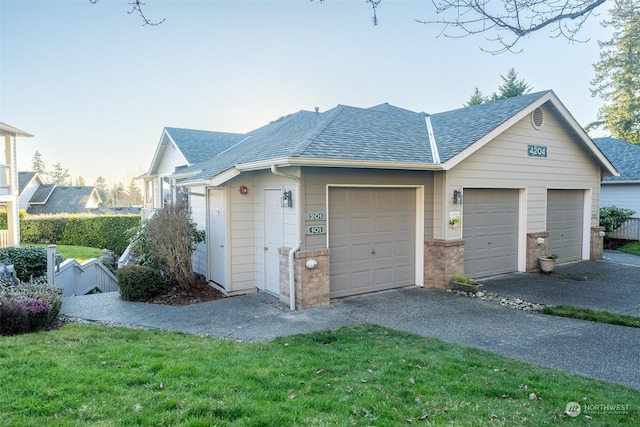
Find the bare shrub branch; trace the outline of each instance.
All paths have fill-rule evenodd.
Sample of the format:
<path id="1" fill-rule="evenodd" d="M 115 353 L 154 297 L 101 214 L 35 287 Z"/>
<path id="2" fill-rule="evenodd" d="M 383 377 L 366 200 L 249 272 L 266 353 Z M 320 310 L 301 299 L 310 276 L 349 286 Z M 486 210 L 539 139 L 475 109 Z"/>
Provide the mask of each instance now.
<path id="1" fill-rule="evenodd" d="M 156 213 L 149 221 L 146 228 L 146 238 L 149 251 L 157 262 L 159 269 L 185 289 L 190 289 L 194 283 L 194 277 L 191 258 L 199 243 L 204 241 L 204 232 L 196 230 L 196 224 L 192 221 L 190 209 L 186 203 L 180 203 L 173 205 L 167 205 Z"/>

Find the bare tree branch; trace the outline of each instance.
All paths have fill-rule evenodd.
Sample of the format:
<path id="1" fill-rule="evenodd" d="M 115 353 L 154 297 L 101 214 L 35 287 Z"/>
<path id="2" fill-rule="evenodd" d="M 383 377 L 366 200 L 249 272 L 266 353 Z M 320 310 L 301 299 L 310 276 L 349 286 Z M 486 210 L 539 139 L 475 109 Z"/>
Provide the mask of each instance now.
<path id="1" fill-rule="evenodd" d="M 546 28 L 551 28 L 552 37 L 563 37 L 572 42 L 584 42 L 588 40 L 578 40 L 577 35 L 587 19 L 592 15 L 595 9 L 604 4 L 608 0 L 432 0 L 437 14 L 443 16 L 439 20 L 416 20 L 416 22 L 427 24 L 437 24 L 445 26 L 444 35 L 448 37 L 462 37 L 484 33 L 495 35 L 487 37 L 489 41 L 497 43 L 500 47 L 496 50 L 486 50 L 493 53 L 501 53 L 507 51 L 514 52 L 514 48 L 520 39 Z"/>
<path id="2" fill-rule="evenodd" d="M 137 13 L 141 17 L 143 21 L 143 25 L 155 26 L 163 23 L 166 18 L 156 22 L 150 21 L 145 15 L 142 9 L 142 7 L 146 5 L 140 0 L 133 0 L 128 3 L 133 8 L 127 14 Z M 89 0 L 92 4 L 96 4 L 99 0 Z"/>

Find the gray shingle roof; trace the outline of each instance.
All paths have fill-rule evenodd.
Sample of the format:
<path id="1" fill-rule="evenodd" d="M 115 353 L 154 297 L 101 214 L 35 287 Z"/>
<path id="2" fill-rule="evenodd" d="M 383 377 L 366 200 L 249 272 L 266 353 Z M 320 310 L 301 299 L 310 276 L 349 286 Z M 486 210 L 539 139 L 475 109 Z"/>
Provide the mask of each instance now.
<path id="1" fill-rule="evenodd" d="M 616 168 L 621 175 L 617 177 L 605 177 L 604 182 L 636 181 L 640 182 L 640 145 L 637 145 L 616 139 L 612 137 L 604 137 L 602 138 L 594 138 L 593 140 L 598 147 Z"/>
<path id="2" fill-rule="evenodd" d="M 40 214 L 75 213 L 85 213 L 90 211 L 86 207 L 95 188 L 87 186 L 78 187 L 72 186 L 61 186 L 48 185 L 41 186 L 31 200 L 33 203 L 35 198 L 43 187 L 47 187 L 45 190 L 50 192 L 50 195 L 45 199 L 46 203 L 31 206 L 27 209 L 27 213 L 35 215 Z M 40 195 L 36 200 L 41 200 Z"/>
<path id="3" fill-rule="evenodd" d="M 445 162 L 492 131 L 513 116 L 547 93 L 544 91 L 495 101 L 436 114 L 430 116 L 439 151 L 441 161 Z"/>
<path id="4" fill-rule="evenodd" d="M 396 107 L 385 103 L 366 109 L 340 105 L 323 113 L 300 112 L 284 118 L 249 133 L 238 143 L 214 157 L 186 169 L 200 172 L 184 181 L 193 182 L 210 179 L 236 165 L 282 159 L 335 160 L 361 162 L 387 162 L 391 164 L 434 164 L 426 122 L 425 114 Z M 433 128 L 441 162 L 445 162 L 482 138 L 549 92 L 545 91 L 436 114 L 428 116 Z"/>
<path id="5" fill-rule="evenodd" d="M 244 138 L 244 134 L 207 131 L 167 127 L 165 129 L 190 164 L 198 163 L 208 159 L 227 149 L 239 141 Z"/>
<path id="6" fill-rule="evenodd" d="M 38 187 L 37 189 L 29 201 L 30 203 L 43 204 L 47 201 L 56 186 L 52 184 L 46 184 Z"/>
<path id="7" fill-rule="evenodd" d="M 30 181 L 35 177 L 36 173 L 37 172 L 19 172 L 18 175 L 18 181 L 19 195 L 23 191 Z"/>

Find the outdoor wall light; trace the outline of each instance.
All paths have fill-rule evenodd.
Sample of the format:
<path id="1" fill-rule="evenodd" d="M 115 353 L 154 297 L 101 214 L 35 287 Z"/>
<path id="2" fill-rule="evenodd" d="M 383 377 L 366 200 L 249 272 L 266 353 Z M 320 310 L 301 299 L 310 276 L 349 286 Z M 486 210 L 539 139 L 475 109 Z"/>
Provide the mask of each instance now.
<path id="1" fill-rule="evenodd" d="M 318 267 L 318 263 L 317 260 L 313 259 L 308 259 L 305 264 L 305 267 L 308 269 L 314 269 Z"/>
<path id="2" fill-rule="evenodd" d="M 463 202 L 462 192 L 459 190 L 454 190 L 453 193 L 453 203 L 456 204 L 462 204 Z"/>
<path id="3" fill-rule="evenodd" d="M 290 191 L 284 191 L 281 199 L 282 203 L 282 207 L 292 207 L 292 192 Z"/>

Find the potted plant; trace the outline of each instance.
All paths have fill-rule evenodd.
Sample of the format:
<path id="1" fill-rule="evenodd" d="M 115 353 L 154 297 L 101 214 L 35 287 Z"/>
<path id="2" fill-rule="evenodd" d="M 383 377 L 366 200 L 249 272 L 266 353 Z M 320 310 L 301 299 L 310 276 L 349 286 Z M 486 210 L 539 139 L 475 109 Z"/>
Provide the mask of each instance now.
<path id="1" fill-rule="evenodd" d="M 451 284 L 451 289 L 454 290 L 472 293 L 474 294 L 483 289 L 483 285 L 478 283 L 474 279 L 458 274 L 456 274 Z"/>
<path id="2" fill-rule="evenodd" d="M 455 229 L 456 228 L 458 227 L 461 221 L 461 218 L 459 217 L 450 218 L 448 222 L 450 227 Z"/>
<path id="3" fill-rule="evenodd" d="M 552 254 L 546 254 L 539 257 L 539 260 L 541 272 L 548 273 L 552 272 L 553 268 L 554 268 L 555 262 L 558 257 L 556 254 L 550 253 Z"/>

